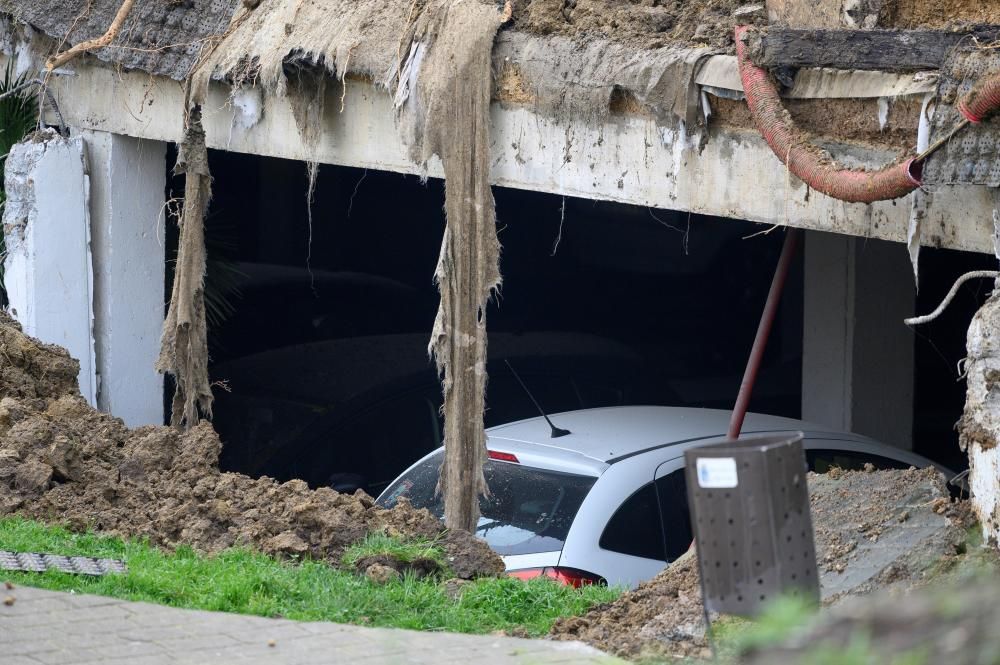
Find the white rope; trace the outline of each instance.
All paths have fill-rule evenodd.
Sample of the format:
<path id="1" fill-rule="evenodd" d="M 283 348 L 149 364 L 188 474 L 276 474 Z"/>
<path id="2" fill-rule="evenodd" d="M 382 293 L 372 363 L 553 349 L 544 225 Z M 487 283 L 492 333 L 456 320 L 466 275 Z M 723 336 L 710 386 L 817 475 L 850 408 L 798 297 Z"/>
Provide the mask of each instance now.
<path id="1" fill-rule="evenodd" d="M 904 319 L 905 324 L 911 326 L 920 325 L 934 320 L 944 311 L 951 302 L 957 293 L 958 289 L 967 281 L 971 279 L 982 278 L 990 278 L 995 280 L 1000 278 L 1000 271 L 983 270 L 979 271 L 972 271 L 964 274 L 958 278 L 948 293 L 936 309 L 929 314 L 911 318 Z"/>

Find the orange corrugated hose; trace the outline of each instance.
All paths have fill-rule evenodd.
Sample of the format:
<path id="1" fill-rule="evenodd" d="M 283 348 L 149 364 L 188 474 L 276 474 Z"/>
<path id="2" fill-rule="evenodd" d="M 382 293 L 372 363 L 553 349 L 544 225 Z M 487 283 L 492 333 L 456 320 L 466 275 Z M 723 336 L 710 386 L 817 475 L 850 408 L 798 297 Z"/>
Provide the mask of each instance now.
<path id="1" fill-rule="evenodd" d="M 738 26 L 735 34 L 739 69 L 746 99 L 756 126 L 776 155 L 790 171 L 814 189 L 837 199 L 852 202 L 870 202 L 892 199 L 904 196 L 920 185 L 920 163 L 914 158 L 873 172 L 838 168 L 830 163 L 819 150 L 810 145 L 803 134 L 798 131 L 782 106 L 778 90 L 765 69 L 755 66 L 747 56 L 747 46 L 744 38 L 748 30 L 747 26 Z"/>

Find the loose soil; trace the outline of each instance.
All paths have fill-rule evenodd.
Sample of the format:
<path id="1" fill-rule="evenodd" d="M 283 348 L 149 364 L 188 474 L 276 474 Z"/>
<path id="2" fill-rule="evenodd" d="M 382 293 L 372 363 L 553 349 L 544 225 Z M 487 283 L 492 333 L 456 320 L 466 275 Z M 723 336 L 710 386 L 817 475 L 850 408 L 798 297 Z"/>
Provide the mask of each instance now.
<path id="1" fill-rule="evenodd" d="M 639 48 L 658 48 L 671 43 L 683 43 L 730 50 L 733 45 L 733 30 L 736 25 L 767 25 L 765 3 L 747 0 L 529 0 L 515 4 L 514 24 L 517 29 L 540 35 L 553 34 L 584 39 L 598 37 L 624 42 Z M 995 0 L 887 0 L 880 26 L 907 29 L 923 28 L 960 29 L 971 25 L 1000 22 L 1000 4 Z"/>
<path id="2" fill-rule="evenodd" d="M 965 504 L 951 502 L 940 474 L 935 469 L 849 472 L 834 469 L 823 476 L 809 473 L 810 497 L 817 554 L 826 605 L 848 597 L 891 587 L 906 592 L 926 584 L 928 571 L 936 566 L 951 565 L 962 550 L 969 519 Z M 551 631 L 555 639 L 580 640 L 621 657 L 633 659 L 690 657 L 703 658 L 710 656 L 706 639 L 696 558 L 691 551 L 664 570 L 657 577 L 611 603 L 599 606 L 583 616 L 561 619 Z M 849 592 L 827 593 L 843 586 L 852 569 L 870 562 L 858 560 L 859 543 L 890 542 L 914 525 L 910 521 L 940 525 L 925 536 L 914 538 L 913 549 L 870 571 L 870 576 L 857 584 L 848 584 Z"/>
<path id="3" fill-rule="evenodd" d="M 90 528 L 116 536 L 148 538 L 151 543 L 169 548 L 184 544 L 208 553 L 234 546 L 250 546 L 270 554 L 324 559 L 338 565 L 345 548 L 376 532 L 404 538 L 436 539 L 444 549 L 449 567 L 459 579 L 503 573 L 503 561 L 482 542 L 464 532 L 445 532 L 442 523 L 425 510 L 417 510 L 405 503 L 389 511 L 376 507 L 366 494 L 344 495 L 325 488 L 312 490 L 302 481 L 277 482 L 267 477 L 257 479 L 218 470 L 221 441 L 207 422 L 185 432 L 169 427 L 127 428 L 121 420 L 94 410 L 81 398 L 77 386 L 78 363 L 61 348 L 45 345 L 23 334 L 17 325 L 0 311 L 0 515 L 19 515 L 82 530 Z"/>
<path id="4" fill-rule="evenodd" d="M 884 128 L 879 125 L 878 99 L 800 99 L 784 100 L 784 104 L 797 128 L 815 140 L 868 145 L 872 147 L 894 151 L 897 157 L 915 153 L 916 148 L 921 99 L 904 97 L 892 101 L 889 105 Z M 756 130 L 753 120 L 745 101 L 724 99 L 712 96 L 710 100 L 713 115 L 710 122 L 714 125 Z"/>
<path id="5" fill-rule="evenodd" d="M 552 630 L 552 638 L 562 640 L 580 640 L 614 655 L 635 660 L 685 657 L 706 658 L 711 655 L 706 641 L 697 560 L 691 551 L 668 567 L 652 580 L 625 594 L 613 602 L 596 607 L 585 615 L 558 620 Z"/>
<path id="6" fill-rule="evenodd" d="M 410 561 L 402 561 L 386 553 L 364 557 L 353 566 L 358 573 L 366 574 L 373 565 L 389 569 L 398 575 L 409 574 L 418 579 L 443 573 L 439 564 L 431 558 L 420 558 Z"/>
<path id="7" fill-rule="evenodd" d="M 959 29 L 968 25 L 1000 23 L 1000 3 L 996 0 L 887 0 L 891 25 L 904 29 L 927 28 Z"/>
<path id="8" fill-rule="evenodd" d="M 658 48 L 671 43 L 687 43 L 726 49 L 733 45 L 733 29 L 738 24 L 765 24 L 766 16 L 762 2 L 754 3 L 743 0 L 704 0 L 697 2 L 682 0 L 531 0 L 523 3 L 515 3 L 514 24 L 517 29 L 541 35 L 553 34 L 584 39 L 599 37 L 625 42 L 638 48 Z M 736 9 L 757 6 L 761 8 L 735 16 Z"/>

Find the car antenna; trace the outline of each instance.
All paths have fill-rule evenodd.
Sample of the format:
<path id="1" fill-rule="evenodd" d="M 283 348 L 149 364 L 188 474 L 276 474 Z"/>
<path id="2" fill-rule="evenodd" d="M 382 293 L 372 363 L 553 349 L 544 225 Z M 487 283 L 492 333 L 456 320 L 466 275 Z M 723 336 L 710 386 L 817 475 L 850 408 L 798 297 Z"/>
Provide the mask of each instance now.
<path id="1" fill-rule="evenodd" d="M 551 438 L 557 438 L 571 434 L 571 431 L 557 427 L 546 414 L 525 383 L 514 369 L 509 361 L 506 358 L 504 361 L 511 372 L 541 415 L 551 428 Z"/>

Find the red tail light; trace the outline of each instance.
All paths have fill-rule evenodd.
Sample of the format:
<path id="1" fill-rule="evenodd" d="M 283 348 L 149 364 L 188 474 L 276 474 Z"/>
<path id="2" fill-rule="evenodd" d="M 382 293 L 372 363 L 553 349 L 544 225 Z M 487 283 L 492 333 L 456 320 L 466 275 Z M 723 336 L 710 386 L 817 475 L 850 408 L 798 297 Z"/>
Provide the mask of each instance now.
<path id="1" fill-rule="evenodd" d="M 495 460 L 515 463 L 519 463 L 518 458 L 514 454 L 496 451 L 489 450 L 488 455 L 489 459 Z"/>
<path id="2" fill-rule="evenodd" d="M 576 588 L 589 585 L 606 585 L 607 581 L 603 578 L 588 572 L 573 568 L 563 567 L 540 567 L 508 571 L 508 576 L 523 580 L 527 580 L 542 577 L 548 577 L 562 584 L 572 586 Z"/>

